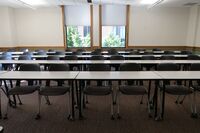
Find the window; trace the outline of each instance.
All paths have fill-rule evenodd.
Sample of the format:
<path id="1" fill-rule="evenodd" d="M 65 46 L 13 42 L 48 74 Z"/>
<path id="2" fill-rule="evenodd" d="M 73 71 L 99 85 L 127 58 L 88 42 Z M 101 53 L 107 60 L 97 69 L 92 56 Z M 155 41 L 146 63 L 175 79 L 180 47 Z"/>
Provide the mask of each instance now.
<path id="1" fill-rule="evenodd" d="M 102 47 L 125 47 L 125 26 L 102 26 Z"/>
<path id="2" fill-rule="evenodd" d="M 66 6 L 65 7 L 65 21 L 66 33 L 67 47 L 71 48 L 72 47 L 90 47 L 91 45 L 90 28 L 90 6 L 88 5 L 70 5 Z"/>
<path id="3" fill-rule="evenodd" d="M 126 6 L 124 5 L 103 5 L 102 8 L 102 43 L 102 47 L 125 47 L 126 29 Z"/>

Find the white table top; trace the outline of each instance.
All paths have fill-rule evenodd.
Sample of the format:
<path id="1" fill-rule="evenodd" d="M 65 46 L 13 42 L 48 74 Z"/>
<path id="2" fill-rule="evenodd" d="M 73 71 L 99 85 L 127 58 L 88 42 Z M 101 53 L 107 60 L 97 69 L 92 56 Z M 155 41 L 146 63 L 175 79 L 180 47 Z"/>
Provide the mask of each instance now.
<path id="1" fill-rule="evenodd" d="M 200 71 L 155 71 L 156 74 L 161 75 L 159 76 L 163 78 L 161 79 L 167 79 L 176 80 L 180 79 L 182 80 L 184 79 L 189 80 L 193 80 L 191 79 L 195 80 L 200 79 Z"/>
<path id="2" fill-rule="evenodd" d="M 151 64 L 168 63 L 185 64 L 200 63 L 200 60 L 0 60 L 0 64 L 35 64 L 33 63 L 40 64 L 115 64 L 130 63 L 147 64 Z"/>
<path id="3" fill-rule="evenodd" d="M 151 80 L 160 79 L 162 78 L 157 74 L 152 71 L 136 71 L 138 72 L 128 71 L 129 72 L 125 71 L 122 72 L 118 71 L 100 71 L 102 72 L 98 71 L 80 71 L 80 72 L 76 78 L 76 79 L 81 80 L 89 80 L 93 79 L 94 80 L 122 80 L 135 79 L 140 80 L 138 79 L 144 80 L 146 80 L 153 79 Z"/>
<path id="4" fill-rule="evenodd" d="M 43 80 L 50 79 L 54 80 L 59 79 L 67 80 L 68 79 L 75 79 L 79 72 L 80 71 L 67 71 L 69 72 L 63 71 L 65 72 L 61 71 L 50 71 L 52 72 L 46 71 L 9 71 L 9 72 L 1 74 L 0 77 L 0 79 L 10 79 L 14 80 L 19 79 L 39 79 Z"/>

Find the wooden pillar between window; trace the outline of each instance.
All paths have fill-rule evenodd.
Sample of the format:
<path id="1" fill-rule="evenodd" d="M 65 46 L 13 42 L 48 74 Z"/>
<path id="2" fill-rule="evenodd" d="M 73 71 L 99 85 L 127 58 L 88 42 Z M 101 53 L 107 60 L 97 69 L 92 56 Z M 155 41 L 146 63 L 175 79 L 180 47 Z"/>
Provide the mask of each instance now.
<path id="1" fill-rule="evenodd" d="M 99 46 L 101 49 L 102 45 L 102 5 L 99 5 L 99 44 L 100 42 Z"/>
<path id="2" fill-rule="evenodd" d="M 64 44 L 64 49 L 68 48 L 67 47 L 66 35 L 65 22 L 65 16 L 64 5 L 61 5 L 62 15 L 62 23 L 63 37 L 63 44 L 64 42 L 63 46 Z"/>
<path id="3" fill-rule="evenodd" d="M 90 35 L 91 45 L 91 49 L 93 49 L 93 5 L 90 5 Z"/>
<path id="4" fill-rule="evenodd" d="M 126 46 L 124 47 L 128 48 L 129 46 L 129 29 L 130 15 L 130 5 L 127 5 L 126 12 L 126 28 L 125 26 L 126 30 L 126 39 L 125 37 Z"/>

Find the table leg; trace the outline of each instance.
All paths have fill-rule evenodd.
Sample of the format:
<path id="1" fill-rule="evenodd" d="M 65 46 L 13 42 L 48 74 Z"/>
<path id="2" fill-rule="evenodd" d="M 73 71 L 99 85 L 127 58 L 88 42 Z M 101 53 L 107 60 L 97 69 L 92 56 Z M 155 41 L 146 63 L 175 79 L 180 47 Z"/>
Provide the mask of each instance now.
<path id="1" fill-rule="evenodd" d="M 83 119 L 82 110 L 82 96 L 83 86 L 83 82 L 85 81 L 81 80 L 79 82 L 79 106 L 78 104 L 79 110 L 79 119 Z"/>
<path id="2" fill-rule="evenodd" d="M 165 80 L 163 86 L 163 90 L 162 94 L 163 92 L 162 97 L 162 102 L 161 115 L 161 119 L 163 119 L 164 115 L 165 101 Z"/>
<path id="3" fill-rule="evenodd" d="M 71 103 L 72 105 L 72 118 L 73 120 L 75 116 L 74 109 L 74 81 L 72 81 L 74 80 L 70 81 L 72 86 L 70 87 L 72 87 L 71 94 L 72 98 L 71 96 L 72 100 L 71 102 L 73 103 Z"/>

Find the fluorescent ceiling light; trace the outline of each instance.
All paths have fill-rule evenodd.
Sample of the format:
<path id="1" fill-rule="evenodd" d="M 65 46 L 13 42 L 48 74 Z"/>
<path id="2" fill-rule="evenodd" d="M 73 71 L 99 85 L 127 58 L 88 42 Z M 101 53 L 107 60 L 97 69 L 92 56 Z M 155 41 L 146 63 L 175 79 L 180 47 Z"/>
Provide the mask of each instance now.
<path id="1" fill-rule="evenodd" d="M 36 6 L 47 5 L 47 2 L 44 0 L 17 0 L 20 1 L 24 3 L 32 6 Z"/>
<path id="2" fill-rule="evenodd" d="M 141 0 L 141 2 L 139 3 L 147 5 L 151 5 L 159 1 L 160 0 Z"/>

